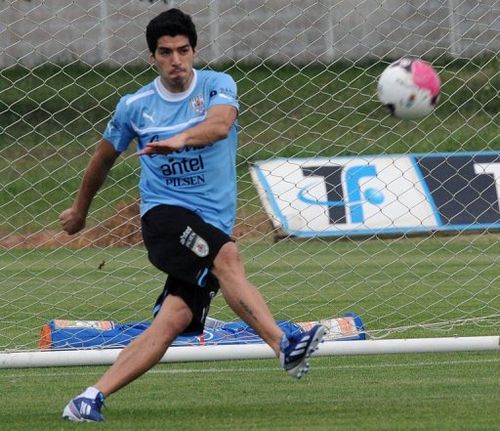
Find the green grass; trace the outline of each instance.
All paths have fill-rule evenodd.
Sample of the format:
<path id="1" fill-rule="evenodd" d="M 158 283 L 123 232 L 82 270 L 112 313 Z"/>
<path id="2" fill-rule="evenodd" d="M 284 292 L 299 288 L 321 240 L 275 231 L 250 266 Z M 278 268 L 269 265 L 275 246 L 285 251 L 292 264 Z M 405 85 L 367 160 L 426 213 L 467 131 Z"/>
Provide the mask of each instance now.
<path id="1" fill-rule="evenodd" d="M 380 335 L 378 331 L 405 326 L 413 326 L 397 336 L 472 335 L 490 335 L 498 332 L 498 300 L 499 296 L 498 235 L 491 234 L 481 236 L 447 237 L 368 241 L 363 243 L 343 241 L 284 241 L 271 246 L 265 242 L 241 244 L 249 276 L 264 294 L 277 318 L 299 321 L 327 318 L 353 311 L 362 316 L 370 332 Z M 163 286 L 163 275 L 151 267 L 142 247 L 133 248 L 32 250 L 14 249 L 1 252 L 2 282 L 0 286 L 0 345 L 2 349 L 35 347 L 40 327 L 48 320 L 58 318 L 89 320 L 113 320 L 121 322 L 150 319 L 153 301 Z M 456 327 L 448 325 L 447 332 L 423 330 L 418 325 L 478 317 L 497 315 L 493 323 L 478 322 Z M 212 316 L 226 320 L 236 320 L 219 295 L 212 306 Z"/>
<path id="2" fill-rule="evenodd" d="M 341 63 L 303 67 L 266 64 L 258 66 L 235 64 L 221 68 L 232 74 L 238 84 L 241 105 L 238 168 L 240 179 L 240 208 L 249 213 L 247 202 L 254 202 L 255 194 L 248 175 L 248 162 L 278 156 L 308 157 L 361 154 L 471 151 L 500 150 L 498 127 L 500 81 L 498 56 L 469 62 L 452 61 L 437 65 L 442 81 L 442 100 L 434 114 L 418 122 L 398 121 L 389 117 L 376 98 L 376 81 L 387 62 L 361 64 Z M 79 183 L 82 171 L 114 108 L 120 97 L 135 90 L 156 76 L 152 68 L 139 66 L 116 69 L 102 66 L 94 67 L 74 65 L 44 65 L 31 69 L 16 67 L 0 70 L 0 162 L 0 174 L 3 180 L 0 198 L 0 232 L 27 232 L 55 226 L 58 213 L 70 204 Z M 112 172 L 106 189 L 98 197 L 94 206 L 99 220 L 113 212 L 109 203 L 132 202 L 137 196 L 137 159 L 131 150 Z"/>
<path id="3" fill-rule="evenodd" d="M 498 417 L 500 361 L 498 352 L 315 358 L 311 375 L 302 382 L 293 382 L 279 370 L 275 360 L 161 365 L 110 399 L 106 422 L 99 429 L 313 430 L 500 430 Z M 268 300 L 277 319 L 308 320 L 333 317 L 352 310 L 361 315 L 369 332 L 409 325 L 406 330 L 389 334 L 395 337 L 490 335 L 499 333 L 498 314 L 499 287 L 498 234 L 403 238 L 380 240 L 290 240 L 272 244 L 269 237 L 255 243 L 240 243 L 249 275 Z M 241 214 L 252 216 L 262 210 L 248 175 L 248 162 L 278 156 L 298 157 L 388 153 L 500 150 L 498 123 L 500 85 L 497 56 L 463 63 L 459 61 L 437 64 L 443 83 L 443 100 L 433 115 L 419 122 L 400 122 L 388 117 L 375 98 L 376 79 L 386 63 L 355 64 L 349 63 L 315 67 L 230 65 L 226 68 L 238 82 L 242 110 L 238 165 Z M 151 70 L 138 67 L 112 68 L 72 65 L 0 70 L 0 174 L 3 180 L 0 196 L 0 235 L 57 228 L 57 215 L 72 202 L 82 171 L 119 97 L 155 77 Z M 152 303 L 162 287 L 164 277 L 150 266 L 142 247 L 79 249 L 0 249 L 0 350 L 35 348 L 41 325 L 52 318 L 128 321 L 150 319 Z M 0 370 L 0 430 L 75 429 L 59 419 L 64 403 L 103 373 L 104 367 L 56 369 Z M 137 158 L 129 153 L 114 167 L 107 185 L 95 199 L 90 226 L 112 213 L 116 203 L 133 201 L 137 196 Z M 495 315 L 491 322 L 473 322 L 430 331 L 418 325 Z M 214 301 L 211 314 L 226 321 L 236 319 L 219 295 Z M 86 423 L 85 429 L 98 429 Z"/>
<path id="4" fill-rule="evenodd" d="M 103 424 L 75 424 L 64 422 L 60 416 L 65 403 L 88 385 L 93 383 L 106 368 L 102 367 L 80 367 L 56 369 L 0 370 L 0 402 L 2 406 L 2 430 L 68 430 L 77 428 L 115 430 L 171 429 L 194 430 L 347 430 L 454 430 L 474 431 L 499 430 L 498 407 L 500 400 L 500 358 L 497 352 L 477 353 L 424 354 L 359 357 L 313 357 L 311 373 L 302 381 L 293 381 L 282 372 L 274 360 L 235 361 L 179 364 L 161 364 L 132 384 L 108 399 L 104 413 L 108 421 Z"/>

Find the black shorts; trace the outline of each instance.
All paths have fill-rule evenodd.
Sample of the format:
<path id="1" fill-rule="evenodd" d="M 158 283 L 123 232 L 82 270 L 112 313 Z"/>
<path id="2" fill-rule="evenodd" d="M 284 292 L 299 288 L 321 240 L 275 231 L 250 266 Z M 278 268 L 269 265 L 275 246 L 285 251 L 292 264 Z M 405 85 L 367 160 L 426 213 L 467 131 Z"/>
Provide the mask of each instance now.
<path id="1" fill-rule="evenodd" d="M 194 212 L 178 206 L 160 205 L 148 211 L 142 218 L 142 232 L 149 259 L 154 266 L 168 274 L 164 289 L 157 301 L 154 309 L 155 315 L 159 310 L 163 301 L 168 294 L 179 296 L 184 300 L 193 312 L 193 320 L 184 333 L 202 333 L 210 302 L 219 289 L 219 282 L 211 272 L 214 260 L 222 246 L 226 243 L 232 241 L 230 237 L 221 230 L 206 222 Z"/>

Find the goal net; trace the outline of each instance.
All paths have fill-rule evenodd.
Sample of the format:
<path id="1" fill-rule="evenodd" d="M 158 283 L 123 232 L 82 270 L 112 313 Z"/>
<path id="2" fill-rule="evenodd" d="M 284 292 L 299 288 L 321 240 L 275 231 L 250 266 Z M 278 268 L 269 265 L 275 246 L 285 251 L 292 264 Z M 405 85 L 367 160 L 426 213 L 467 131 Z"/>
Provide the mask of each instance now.
<path id="1" fill-rule="evenodd" d="M 196 67 L 226 71 L 237 81 L 240 104 L 238 165 L 238 215 L 235 233 L 250 279 L 259 287 L 277 319 L 295 322 L 311 322 L 355 313 L 361 317 L 368 336 L 374 339 L 498 335 L 500 327 L 500 152 L 499 125 L 500 99 L 498 1 L 281 1 L 194 1 L 98 0 L 63 2 L 48 0 L 0 0 L 0 328 L 0 353 L 37 350 L 42 326 L 50 320 L 140 322 L 152 319 L 152 306 L 164 283 L 164 276 L 149 264 L 141 240 L 138 212 L 138 160 L 133 150 L 121 156 L 92 206 L 85 231 L 71 237 L 60 231 L 58 214 L 71 205 L 87 163 L 120 97 L 135 90 L 157 76 L 148 61 L 144 30 L 150 19 L 165 9 L 176 6 L 193 15 L 199 34 Z M 419 121 L 401 121 L 390 116 L 377 100 L 377 79 L 389 63 L 406 55 L 421 58 L 433 64 L 442 82 L 441 101 L 432 114 Z M 412 222 L 402 225 L 362 178 L 381 179 L 370 170 L 363 170 L 351 189 L 337 169 L 360 166 L 405 176 L 397 199 Z M 285 197 L 305 179 L 316 184 L 316 202 Z M 215 298 L 209 316 L 227 323 L 238 319 L 219 297 Z M 370 214 L 385 219 L 384 226 L 370 225 Z M 355 224 L 344 230 L 338 210 Z M 315 228 L 316 220 L 327 216 L 327 228 Z M 304 177 L 297 180 L 287 174 L 295 169 Z M 428 205 L 434 222 L 420 209 Z M 328 189 L 346 197 L 331 198 Z"/>

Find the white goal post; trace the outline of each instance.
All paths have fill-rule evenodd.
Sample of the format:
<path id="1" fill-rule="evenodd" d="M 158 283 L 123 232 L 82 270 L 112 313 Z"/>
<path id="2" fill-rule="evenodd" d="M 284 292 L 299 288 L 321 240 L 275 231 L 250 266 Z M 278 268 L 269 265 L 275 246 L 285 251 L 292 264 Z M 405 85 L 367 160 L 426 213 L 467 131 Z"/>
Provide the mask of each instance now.
<path id="1" fill-rule="evenodd" d="M 71 238 L 60 231 L 57 215 L 71 204 L 85 166 L 120 97 L 149 82 L 156 74 L 149 64 L 144 32 L 149 19 L 172 6 L 192 14 L 199 33 L 195 67 L 228 71 L 235 79 L 239 91 L 238 216 L 234 234 L 246 263 L 249 278 L 259 287 L 277 319 L 295 322 L 326 320 L 354 312 L 362 318 L 369 340 L 323 343 L 318 355 L 499 350 L 500 325 L 500 138 L 498 133 L 500 105 L 500 33 L 498 27 L 499 1 L 329 1 L 239 0 L 227 3 L 216 0 L 90 0 L 83 2 L 0 0 L 0 277 L 0 367 L 111 364 L 119 349 L 39 351 L 40 328 L 50 320 L 135 322 L 151 320 L 151 308 L 165 280 L 147 260 L 141 240 L 137 200 L 138 161 L 132 150 L 121 157 L 94 201 L 85 231 Z M 392 119 L 377 99 L 377 79 L 388 63 L 405 56 L 423 58 L 434 66 L 441 78 L 441 100 L 433 113 L 418 122 Z M 173 347 L 163 360 L 174 361 L 272 357 L 270 350 L 263 345 Z M 211 316 L 228 322 L 238 319 L 218 296 L 211 307 Z"/>
<path id="2" fill-rule="evenodd" d="M 477 337 L 453 337 L 349 341 L 331 341 L 323 343 L 313 355 L 318 356 L 391 354 L 404 353 L 424 353 L 486 351 L 500 351 L 500 337 L 496 336 Z M 110 365 L 115 361 L 122 349 L 89 349 L 83 350 L 35 352 L 0 353 L 0 368 L 23 368 L 96 365 Z M 198 346 L 182 346 L 169 349 L 160 362 L 191 362 L 247 359 L 270 359 L 275 358 L 275 353 L 267 344 L 243 344 L 238 346 L 230 345 Z"/>

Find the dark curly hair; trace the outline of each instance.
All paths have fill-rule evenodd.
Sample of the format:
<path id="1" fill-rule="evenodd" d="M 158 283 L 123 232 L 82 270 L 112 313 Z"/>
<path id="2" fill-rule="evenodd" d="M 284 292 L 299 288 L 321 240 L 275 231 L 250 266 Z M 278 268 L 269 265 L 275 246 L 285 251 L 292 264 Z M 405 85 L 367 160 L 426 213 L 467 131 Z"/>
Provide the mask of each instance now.
<path id="1" fill-rule="evenodd" d="M 170 36 L 172 37 L 182 35 L 187 37 L 192 48 L 195 49 L 197 42 L 197 34 L 195 26 L 190 16 L 175 8 L 173 8 L 161 13 L 150 21 L 146 29 L 146 38 L 149 50 L 154 54 L 156 50 L 158 39 L 163 36 Z"/>

